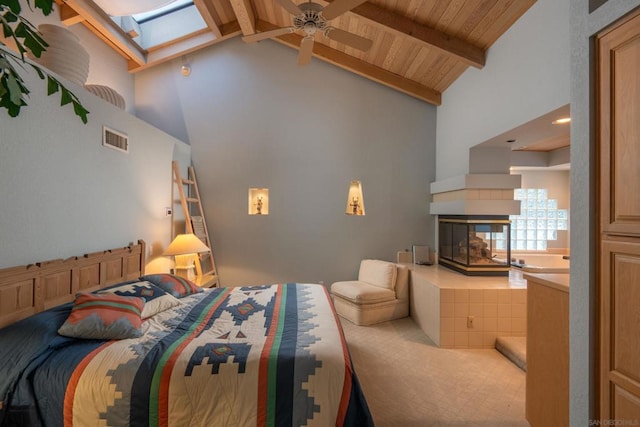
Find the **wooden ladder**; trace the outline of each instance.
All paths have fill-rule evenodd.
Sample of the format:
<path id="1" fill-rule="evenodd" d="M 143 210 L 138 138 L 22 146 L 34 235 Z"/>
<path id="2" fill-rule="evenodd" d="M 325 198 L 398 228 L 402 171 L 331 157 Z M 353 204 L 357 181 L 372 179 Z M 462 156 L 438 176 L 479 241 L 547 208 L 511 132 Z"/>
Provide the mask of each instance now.
<path id="1" fill-rule="evenodd" d="M 189 165 L 187 178 L 183 178 L 181 174 L 178 162 L 173 161 L 172 164 L 175 182 L 176 182 L 185 219 L 185 223 L 186 233 L 193 233 L 211 250 L 196 257 L 196 270 L 198 276 L 212 276 L 216 279 L 214 286 L 220 286 L 216 269 L 211 242 L 209 236 L 197 183 L 194 167 Z"/>

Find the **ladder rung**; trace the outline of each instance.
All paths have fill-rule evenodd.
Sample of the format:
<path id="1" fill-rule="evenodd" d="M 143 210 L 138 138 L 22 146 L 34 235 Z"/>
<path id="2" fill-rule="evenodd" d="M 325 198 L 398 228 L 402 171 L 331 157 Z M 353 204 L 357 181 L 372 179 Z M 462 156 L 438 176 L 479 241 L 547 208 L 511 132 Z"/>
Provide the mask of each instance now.
<path id="1" fill-rule="evenodd" d="M 211 249 L 196 259 L 196 266 L 198 271 L 202 270 L 202 274 L 213 274 L 215 284 L 219 286 L 219 277 L 216 270 L 213 253 L 204 218 L 204 214 L 196 180 L 195 171 L 191 165 L 188 169 L 188 177 L 185 178 L 180 175 L 180 169 L 177 162 L 173 160 L 172 167 L 174 172 L 175 182 L 182 184 L 178 188 L 181 203 L 187 224 L 186 229 L 192 232 L 194 231 L 192 217 L 197 217 L 190 213 L 191 208 L 189 204 L 195 203 L 199 212 L 198 218 L 201 223 L 202 232 L 203 242 Z M 187 197 L 185 194 L 185 186 L 192 186 L 188 188 L 189 192 L 193 191 L 195 197 Z M 202 267 L 201 260 L 205 260 L 206 265 L 208 259 L 207 272 Z"/>

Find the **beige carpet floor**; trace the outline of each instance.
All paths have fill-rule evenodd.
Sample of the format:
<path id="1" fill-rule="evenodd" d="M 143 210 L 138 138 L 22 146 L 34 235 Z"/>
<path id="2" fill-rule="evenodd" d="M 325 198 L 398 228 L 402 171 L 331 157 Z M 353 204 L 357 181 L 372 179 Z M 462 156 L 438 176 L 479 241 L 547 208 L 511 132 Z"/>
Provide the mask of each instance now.
<path id="1" fill-rule="evenodd" d="M 508 426 L 528 426 L 525 416 L 525 373 L 497 351 L 492 349 L 441 349 L 434 344 L 410 318 L 406 318 L 367 327 L 357 326 L 344 319 L 341 320 L 354 365 L 375 423 L 377 427 L 396 426 L 408 427 L 415 426 L 472 426 L 485 427 Z"/>

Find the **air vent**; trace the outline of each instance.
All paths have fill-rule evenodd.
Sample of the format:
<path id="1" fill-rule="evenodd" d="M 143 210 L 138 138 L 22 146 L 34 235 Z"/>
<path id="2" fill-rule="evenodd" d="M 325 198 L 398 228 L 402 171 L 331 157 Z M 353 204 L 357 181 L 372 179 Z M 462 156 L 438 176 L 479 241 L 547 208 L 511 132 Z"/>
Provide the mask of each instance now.
<path id="1" fill-rule="evenodd" d="M 124 134 L 103 126 L 103 146 L 118 150 L 127 153 L 129 148 L 128 141 L 128 135 Z"/>

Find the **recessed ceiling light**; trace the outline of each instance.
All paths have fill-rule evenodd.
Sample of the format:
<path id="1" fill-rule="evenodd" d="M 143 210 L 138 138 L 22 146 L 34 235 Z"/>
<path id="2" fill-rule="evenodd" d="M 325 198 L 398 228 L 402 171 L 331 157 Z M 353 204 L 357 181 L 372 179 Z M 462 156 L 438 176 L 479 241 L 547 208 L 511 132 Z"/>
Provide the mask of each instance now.
<path id="1" fill-rule="evenodd" d="M 517 141 L 514 139 L 510 139 L 505 142 L 509 143 L 513 143 Z"/>
<path id="2" fill-rule="evenodd" d="M 565 118 L 560 118 L 552 122 L 552 124 L 558 125 L 559 124 L 565 124 L 571 122 L 571 118 L 569 117 L 563 117 Z"/>

